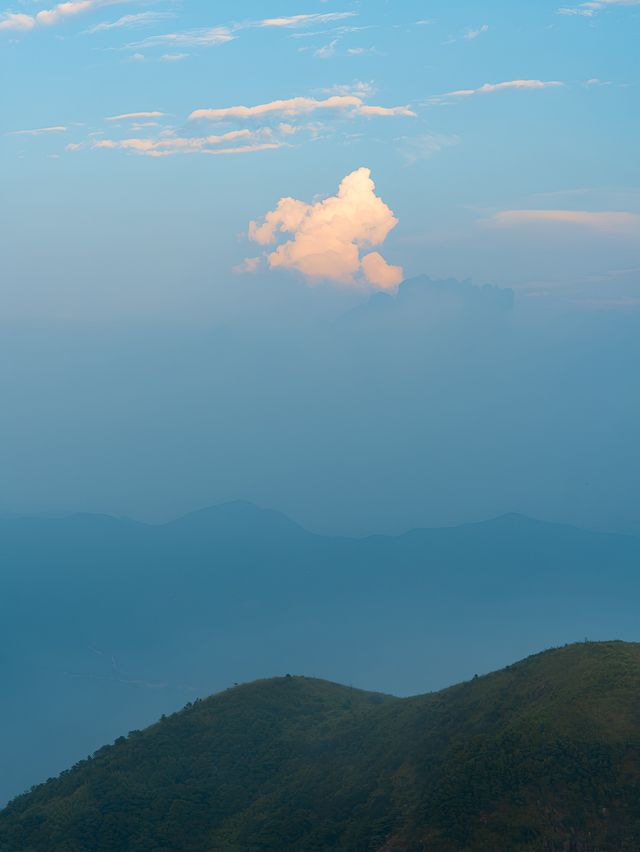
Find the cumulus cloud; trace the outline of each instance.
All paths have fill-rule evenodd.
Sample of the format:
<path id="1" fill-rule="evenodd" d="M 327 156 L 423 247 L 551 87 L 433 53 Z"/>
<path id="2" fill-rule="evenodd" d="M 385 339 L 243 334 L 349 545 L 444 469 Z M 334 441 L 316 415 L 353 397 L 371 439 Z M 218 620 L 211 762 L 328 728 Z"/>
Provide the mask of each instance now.
<path id="1" fill-rule="evenodd" d="M 414 117 L 415 113 L 406 106 L 384 107 L 365 104 L 361 97 L 354 95 L 334 95 L 323 100 L 307 97 L 298 97 L 278 100 L 249 107 L 242 105 L 222 108 L 204 109 L 196 109 L 189 115 L 189 120 L 207 119 L 213 121 L 219 121 L 231 119 L 249 119 L 261 116 L 277 114 L 289 117 L 308 114 L 318 111 L 330 110 L 345 111 L 352 115 L 371 116 L 399 116 Z"/>
<path id="2" fill-rule="evenodd" d="M 637 233 L 640 229 L 640 214 L 628 212 L 614 211 L 554 210 L 534 209 L 508 210 L 498 212 L 489 220 L 490 224 L 501 226 L 512 226 L 525 225 L 534 223 L 570 225 L 588 228 L 594 230 L 612 233 L 626 233 L 633 232 Z"/>
<path id="3" fill-rule="evenodd" d="M 282 198 L 274 210 L 267 213 L 262 222 L 251 221 L 249 228 L 249 238 L 262 246 L 275 245 L 283 235 L 292 235 L 292 239 L 287 239 L 265 255 L 269 269 L 291 269 L 300 273 L 312 284 L 324 280 L 348 286 L 368 286 L 379 290 L 395 291 L 403 278 L 402 267 L 390 265 L 377 251 L 365 253 L 367 249 L 381 245 L 398 222 L 390 208 L 376 193 L 369 168 L 360 168 L 343 178 L 336 195 L 311 204 L 289 197 Z M 249 272 L 258 267 L 257 258 L 247 260 Z"/>

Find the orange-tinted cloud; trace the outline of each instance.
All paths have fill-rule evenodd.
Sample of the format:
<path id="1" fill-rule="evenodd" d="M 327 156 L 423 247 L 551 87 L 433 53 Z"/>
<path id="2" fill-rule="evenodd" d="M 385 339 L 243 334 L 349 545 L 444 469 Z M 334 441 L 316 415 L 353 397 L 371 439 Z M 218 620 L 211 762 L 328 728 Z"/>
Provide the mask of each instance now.
<path id="1" fill-rule="evenodd" d="M 403 279 L 402 267 L 389 265 L 378 252 L 362 253 L 367 248 L 381 245 L 398 222 L 391 210 L 375 192 L 375 186 L 368 168 L 360 168 L 348 175 L 342 180 L 337 195 L 309 204 L 290 197 L 282 198 L 275 209 L 266 214 L 262 222 L 250 222 L 249 237 L 260 245 L 266 246 L 276 243 L 281 234 L 292 234 L 293 238 L 281 243 L 275 250 L 265 255 L 270 269 L 284 268 L 299 271 L 311 284 L 325 280 L 348 286 L 369 286 L 377 289 L 394 291 Z"/>
<path id="2" fill-rule="evenodd" d="M 622 233 L 640 230 L 640 214 L 628 212 L 614 211 L 603 211 L 599 212 L 576 210 L 559 210 L 526 209 L 522 210 L 509 210 L 497 212 L 488 222 L 500 226 L 514 226 L 535 223 L 559 224 L 579 226 L 612 233 Z"/>
<path id="3" fill-rule="evenodd" d="M 282 99 L 249 107 L 242 105 L 220 108 L 195 110 L 189 115 L 190 120 L 205 119 L 215 121 L 220 121 L 232 119 L 250 119 L 267 115 L 278 115 L 290 117 L 301 115 L 306 115 L 319 110 L 339 110 L 362 116 L 399 116 L 414 117 L 415 113 L 406 106 L 384 107 L 364 104 L 361 97 L 353 95 L 335 95 L 322 100 L 306 97 L 296 97 L 288 99 Z"/>

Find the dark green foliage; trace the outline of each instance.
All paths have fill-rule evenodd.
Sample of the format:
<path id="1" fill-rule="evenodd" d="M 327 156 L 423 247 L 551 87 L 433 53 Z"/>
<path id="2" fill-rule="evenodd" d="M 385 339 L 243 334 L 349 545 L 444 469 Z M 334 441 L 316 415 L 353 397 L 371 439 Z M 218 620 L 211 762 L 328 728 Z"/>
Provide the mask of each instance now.
<path id="1" fill-rule="evenodd" d="M 640 645 L 612 642 L 574 645 L 537 655 L 506 669 L 435 694 L 400 700 L 312 679 L 288 676 L 241 686 L 193 704 L 142 732 L 134 731 L 67 772 L 15 800 L 0 815 L 1 852 L 112 850 L 229 850 L 353 850 L 389 852 L 511 850 L 568 850 L 587 852 L 640 849 Z"/>

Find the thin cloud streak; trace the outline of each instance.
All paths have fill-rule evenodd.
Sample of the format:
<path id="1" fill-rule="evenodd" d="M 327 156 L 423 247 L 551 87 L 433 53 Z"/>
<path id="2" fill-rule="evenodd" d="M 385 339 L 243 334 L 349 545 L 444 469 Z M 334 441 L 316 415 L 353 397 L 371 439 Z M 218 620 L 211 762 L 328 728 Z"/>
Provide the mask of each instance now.
<path id="1" fill-rule="evenodd" d="M 640 6 L 640 0 L 591 0 L 591 2 L 583 2 L 577 6 L 567 7 L 562 7 L 557 10 L 558 14 L 588 17 L 593 17 L 597 12 L 618 6 L 621 7 L 631 7 Z"/>
<path id="2" fill-rule="evenodd" d="M 331 110 L 346 111 L 353 115 L 370 116 L 396 116 L 415 117 L 415 113 L 408 106 L 386 107 L 366 105 L 360 97 L 351 95 L 336 95 L 323 100 L 306 97 L 299 97 L 274 101 L 249 107 L 242 105 L 223 108 L 196 109 L 189 116 L 189 120 L 197 120 L 204 119 L 214 121 L 219 121 L 231 119 L 250 119 L 259 116 L 279 114 L 290 117 L 309 114 L 316 111 Z"/>
<path id="3" fill-rule="evenodd" d="M 322 24 L 331 23 L 356 16 L 357 12 L 350 11 L 346 12 L 320 13 L 302 14 L 293 16 L 285 17 L 270 18 L 259 21 L 249 26 L 253 26 L 263 28 L 277 27 L 292 28 L 297 28 L 317 24 Z"/>
<path id="4" fill-rule="evenodd" d="M 173 17 L 172 13 L 154 12 L 143 12 L 141 13 L 124 15 L 116 20 L 112 21 L 103 22 L 92 27 L 85 31 L 88 34 L 94 34 L 115 29 L 126 29 L 135 28 L 141 26 L 150 26 Z"/>
<path id="5" fill-rule="evenodd" d="M 164 117 L 166 113 L 158 111 L 143 111 L 141 112 L 135 112 L 125 113 L 107 117 L 105 120 L 110 122 L 123 120 L 146 119 Z"/>
<path id="6" fill-rule="evenodd" d="M 31 136 L 37 136 L 52 133 L 60 133 L 69 131 L 67 127 L 59 125 L 60 126 L 52 126 L 40 128 L 13 131 L 6 135 L 22 136 L 20 135 Z"/>
<path id="7" fill-rule="evenodd" d="M 640 214 L 631 212 L 617 211 L 554 210 L 536 209 L 524 209 L 522 210 L 507 210 L 496 213 L 486 223 L 501 227 L 509 227 L 536 224 L 566 225 L 583 227 L 598 231 L 623 234 L 640 231 Z"/>

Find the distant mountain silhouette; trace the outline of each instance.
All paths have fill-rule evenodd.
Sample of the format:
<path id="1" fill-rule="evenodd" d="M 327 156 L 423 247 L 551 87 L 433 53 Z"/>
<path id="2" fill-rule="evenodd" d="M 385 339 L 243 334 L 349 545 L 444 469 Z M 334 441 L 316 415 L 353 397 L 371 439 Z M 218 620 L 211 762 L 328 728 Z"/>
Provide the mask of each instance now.
<path id="1" fill-rule="evenodd" d="M 343 850 L 479 852 L 548 850 L 552 852 L 616 852 L 640 848 L 640 719 L 636 708 L 640 685 L 640 645 L 617 642 L 576 644 L 532 656 L 501 671 L 429 695 L 400 699 L 303 677 L 286 676 L 240 686 L 195 703 L 142 731 L 134 731 L 9 805 L 0 815 L 0 851 L 5 852 L 132 850 Z"/>
<path id="2" fill-rule="evenodd" d="M 640 597 L 640 539 L 595 533 L 511 515 L 477 524 L 355 539 L 326 537 L 306 531 L 282 515 L 242 502 L 213 507 L 159 527 L 105 516 L 0 519 L 0 672 L 4 697 L 0 704 L 0 803 L 68 765 L 123 731 L 143 726 L 200 695 L 280 671 L 304 671 L 319 677 L 402 694 L 421 692 L 494 669 L 537 648 L 585 638 L 636 638 Z"/>

